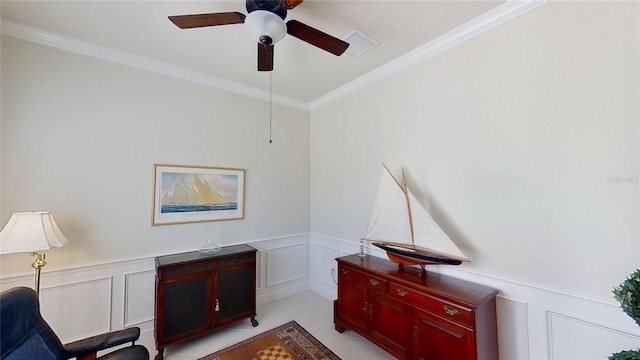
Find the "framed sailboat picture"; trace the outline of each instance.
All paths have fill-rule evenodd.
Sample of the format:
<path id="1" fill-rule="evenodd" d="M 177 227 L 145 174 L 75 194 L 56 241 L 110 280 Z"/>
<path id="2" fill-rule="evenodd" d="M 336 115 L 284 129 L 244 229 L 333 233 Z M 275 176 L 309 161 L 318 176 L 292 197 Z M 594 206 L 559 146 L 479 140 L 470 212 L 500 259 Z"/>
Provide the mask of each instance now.
<path id="1" fill-rule="evenodd" d="M 154 164 L 153 203 L 152 225 L 161 225 L 242 219 L 244 215 L 244 189 L 245 169 L 196 166 L 190 166 L 159 164 Z"/>

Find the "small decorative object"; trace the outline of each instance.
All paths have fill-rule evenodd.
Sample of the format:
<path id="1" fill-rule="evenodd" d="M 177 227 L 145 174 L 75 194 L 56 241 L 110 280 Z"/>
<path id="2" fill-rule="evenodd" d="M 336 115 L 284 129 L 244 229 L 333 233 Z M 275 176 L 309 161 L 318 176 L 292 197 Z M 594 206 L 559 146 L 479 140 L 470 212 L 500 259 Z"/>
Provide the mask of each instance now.
<path id="1" fill-rule="evenodd" d="M 154 169 L 152 225 L 161 225 L 200 222 L 241 219 L 244 217 L 244 180 L 245 170 L 241 169 L 155 164 Z"/>
<path id="2" fill-rule="evenodd" d="M 613 289 L 614 296 L 620 304 L 623 311 L 628 315 L 640 326 L 640 269 L 636 269 L 634 273 L 630 274 L 623 282 Z M 609 358 L 611 360 L 640 360 L 640 348 L 635 350 L 627 350 L 612 354 Z"/>
<path id="3" fill-rule="evenodd" d="M 213 254 L 217 253 L 220 249 L 221 247 L 213 240 L 214 234 L 213 227 L 212 227 L 208 229 L 207 239 L 205 243 L 198 251 L 202 253 L 209 254 Z"/>
<path id="4" fill-rule="evenodd" d="M 359 255 L 360 257 L 364 257 L 368 256 L 364 253 L 364 241 L 361 237 L 360 242 L 360 250 Z"/>
<path id="5" fill-rule="evenodd" d="M 364 252 L 364 237 L 366 234 L 366 226 L 362 225 L 364 226 L 360 226 L 360 230 L 361 234 L 360 239 L 360 248 L 359 255 L 362 259 L 363 258 L 367 256 Z"/>

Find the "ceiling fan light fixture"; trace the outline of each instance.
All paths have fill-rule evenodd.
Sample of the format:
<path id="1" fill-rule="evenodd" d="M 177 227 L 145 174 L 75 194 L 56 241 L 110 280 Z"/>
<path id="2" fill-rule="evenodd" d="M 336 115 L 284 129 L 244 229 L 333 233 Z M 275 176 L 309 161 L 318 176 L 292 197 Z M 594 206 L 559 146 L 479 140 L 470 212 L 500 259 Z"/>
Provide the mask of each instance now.
<path id="1" fill-rule="evenodd" d="M 272 45 L 283 39 L 287 32 L 287 28 L 284 20 L 277 15 L 271 12 L 263 10 L 256 10 L 246 15 L 245 23 L 251 36 L 259 43 L 263 44 L 266 46 Z M 271 39 L 271 44 L 265 44 L 266 37 Z"/>

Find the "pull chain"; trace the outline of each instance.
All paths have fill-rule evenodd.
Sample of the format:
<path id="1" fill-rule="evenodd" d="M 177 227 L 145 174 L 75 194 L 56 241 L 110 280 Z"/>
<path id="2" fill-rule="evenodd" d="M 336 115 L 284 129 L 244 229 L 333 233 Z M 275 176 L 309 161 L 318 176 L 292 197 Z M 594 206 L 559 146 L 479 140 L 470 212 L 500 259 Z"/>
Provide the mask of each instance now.
<path id="1" fill-rule="evenodd" d="M 270 71 L 269 74 L 269 125 L 269 143 L 272 143 L 272 71 Z"/>

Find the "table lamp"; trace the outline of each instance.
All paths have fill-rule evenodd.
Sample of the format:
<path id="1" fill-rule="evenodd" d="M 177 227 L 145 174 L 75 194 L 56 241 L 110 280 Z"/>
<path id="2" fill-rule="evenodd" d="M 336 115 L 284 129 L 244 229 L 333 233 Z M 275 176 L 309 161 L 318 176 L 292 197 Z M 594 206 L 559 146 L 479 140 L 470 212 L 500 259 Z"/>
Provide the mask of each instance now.
<path id="1" fill-rule="evenodd" d="M 40 273 L 43 266 L 46 265 L 45 254 L 40 251 L 63 246 L 68 240 L 57 225 L 53 216 L 50 211 L 43 211 L 39 212 L 23 212 L 13 213 L 5 226 L 0 232 L 0 254 L 9 254 L 23 252 L 30 252 L 32 256 L 38 256 L 31 266 L 35 269 L 35 291 L 39 294 Z"/>

